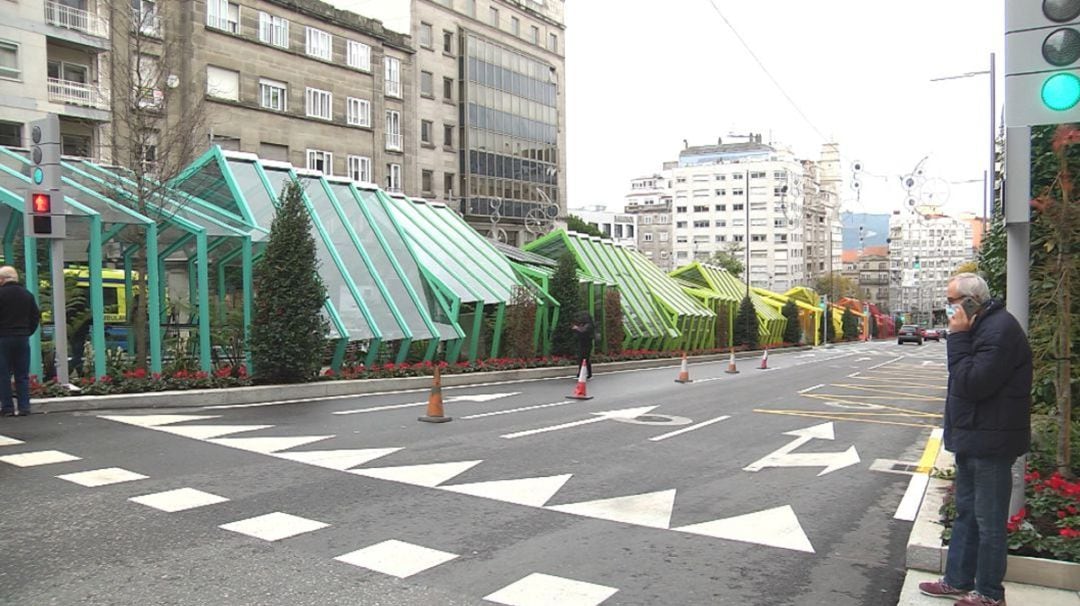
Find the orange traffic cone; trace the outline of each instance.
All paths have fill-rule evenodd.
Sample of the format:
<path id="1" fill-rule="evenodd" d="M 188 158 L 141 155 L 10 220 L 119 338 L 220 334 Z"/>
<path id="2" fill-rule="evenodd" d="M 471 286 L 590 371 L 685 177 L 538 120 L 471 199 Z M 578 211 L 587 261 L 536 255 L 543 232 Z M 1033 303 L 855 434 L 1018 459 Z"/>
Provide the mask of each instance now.
<path id="1" fill-rule="evenodd" d="M 738 374 L 739 372 L 736 367 L 734 352 L 733 347 L 731 350 L 729 362 L 727 370 L 725 372 L 728 374 Z"/>
<path id="2" fill-rule="evenodd" d="M 579 373 L 577 385 L 573 395 L 568 396 L 568 398 L 582 400 L 592 399 L 592 396 L 588 396 L 586 388 L 587 378 L 587 360 L 583 360 Z"/>
<path id="3" fill-rule="evenodd" d="M 683 352 L 680 371 L 677 378 L 674 382 L 681 383 L 688 383 L 693 381 L 689 377 L 687 354 Z"/>
<path id="4" fill-rule="evenodd" d="M 441 380 L 440 367 L 436 365 L 434 372 L 434 381 L 427 407 L 427 412 L 426 416 L 419 417 L 418 420 L 423 422 L 438 423 L 442 423 L 452 421 L 451 417 L 444 416 L 443 403 L 441 391 Z"/>
<path id="5" fill-rule="evenodd" d="M 766 347 L 763 351 L 761 362 L 759 368 L 761 370 L 768 370 L 768 351 Z"/>

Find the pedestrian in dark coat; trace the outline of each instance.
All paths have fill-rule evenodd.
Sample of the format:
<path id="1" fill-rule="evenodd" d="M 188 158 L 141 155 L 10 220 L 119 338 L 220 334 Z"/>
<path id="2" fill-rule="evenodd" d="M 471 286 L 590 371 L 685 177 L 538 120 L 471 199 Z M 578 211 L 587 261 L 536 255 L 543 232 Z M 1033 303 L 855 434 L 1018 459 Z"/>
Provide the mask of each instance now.
<path id="1" fill-rule="evenodd" d="M 595 326 L 591 317 L 587 311 L 582 310 L 576 314 L 571 328 L 575 333 L 577 367 L 579 370 L 583 362 L 586 364 L 587 378 L 592 378 L 592 372 L 591 357 L 595 335 Z"/>
<path id="2" fill-rule="evenodd" d="M 1007 563 L 1007 527 L 1012 484 L 1011 468 L 1018 457 L 1030 449 L 1030 419 L 1032 376 L 1032 353 L 1024 330 L 1000 302 L 991 299 L 985 280 L 975 274 L 965 273 L 954 276 L 948 284 L 946 313 L 949 317 L 948 359 L 949 377 L 944 423 L 944 446 L 956 457 L 955 500 L 957 513 L 950 540 L 945 576 L 939 581 L 919 584 L 923 593 L 934 596 L 956 596 L 956 606 L 1005 606 L 1003 581 Z"/>
<path id="3" fill-rule="evenodd" d="M 40 321 L 40 311 L 32 294 L 19 284 L 17 271 L 12 266 L 2 266 L 0 270 L 0 415 L 7 416 L 30 416 L 29 379 L 30 349 L 29 338 L 37 329 Z M 12 399 L 12 380 L 13 376 L 18 407 L 17 412 Z"/>

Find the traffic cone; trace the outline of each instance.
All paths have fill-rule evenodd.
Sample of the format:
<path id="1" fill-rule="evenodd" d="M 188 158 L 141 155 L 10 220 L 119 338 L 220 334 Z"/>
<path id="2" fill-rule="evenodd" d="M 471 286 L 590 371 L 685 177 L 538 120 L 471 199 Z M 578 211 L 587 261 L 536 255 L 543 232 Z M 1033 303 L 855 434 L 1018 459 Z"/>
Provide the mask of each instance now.
<path id="1" fill-rule="evenodd" d="M 761 370 L 768 370 L 768 351 L 766 347 L 763 351 L 761 362 L 759 368 Z"/>
<path id="2" fill-rule="evenodd" d="M 689 377 L 687 354 L 683 352 L 680 371 L 677 378 L 674 382 L 681 383 L 688 383 L 693 381 Z"/>
<path id="3" fill-rule="evenodd" d="M 736 365 L 733 347 L 731 350 L 729 362 L 727 370 L 725 372 L 728 374 L 737 374 L 740 372 L 736 369 Z"/>
<path id="4" fill-rule="evenodd" d="M 441 379 L 440 368 L 437 364 L 434 371 L 434 381 L 433 386 L 428 403 L 426 416 L 419 417 L 418 420 L 423 422 L 438 423 L 442 423 L 452 421 L 451 417 L 444 416 L 443 403 L 441 391 Z"/>
<path id="5" fill-rule="evenodd" d="M 583 400 L 592 399 L 592 396 L 588 396 L 586 388 L 587 378 L 587 360 L 583 360 L 579 373 L 577 385 L 574 394 L 566 397 L 573 399 Z"/>

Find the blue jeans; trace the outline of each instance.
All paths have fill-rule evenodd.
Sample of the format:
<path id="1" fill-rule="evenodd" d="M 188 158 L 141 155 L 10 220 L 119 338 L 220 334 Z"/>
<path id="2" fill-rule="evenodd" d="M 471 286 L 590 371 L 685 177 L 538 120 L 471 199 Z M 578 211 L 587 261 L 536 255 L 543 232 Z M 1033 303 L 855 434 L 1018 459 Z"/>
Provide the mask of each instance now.
<path id="1" fill-rule="evenodd" d="M 973 589 L 983 596 L 996 600 L 1004 599 L 1003 581 L 1007 563 L 1007 523 L 1012 484 L 1011 469 L 1016 456 L 984 457 L 956 455 L 955 499 L 957 515 L 952 528 L 944 580 L 947 584 L 960 589 Z"/>
<path id="2" fill-rule="evenodd" d="M 30 355 L 29 338 L 24 336 L 5 336 L 0 338 L 0 410 L 7 412 L 13 412 L 11 380 L 13 374 L 14 377 L 19 412 L 30 413 L 29 382 L 29 371 Z"/>

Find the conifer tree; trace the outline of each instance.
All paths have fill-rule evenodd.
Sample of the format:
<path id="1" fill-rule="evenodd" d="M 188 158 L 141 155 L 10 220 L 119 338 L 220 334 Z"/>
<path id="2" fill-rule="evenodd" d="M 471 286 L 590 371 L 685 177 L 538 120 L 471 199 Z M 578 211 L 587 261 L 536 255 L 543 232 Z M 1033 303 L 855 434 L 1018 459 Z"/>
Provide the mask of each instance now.
<path id="1" fill-rule="evenodd" d="M 802 334 L 801 326 L 799 320 L 798 308 L 794 301 L 789 299 L 782 309 L 782 314 L 787 319 L 787 323 L 783 337 L 783 342 L 795 344 L 800 342 Z"/>
<path id="2" fill-rule="evenodd" d="M 758 323 L 755 309 L 749 297 L 744 297 L 740 305 L 734 324 L 733 331 L 734 343 L 737 345 L 746 345 L 748 349 L 756 349 L 758 346 Z"/>
<path id="3" fill-rule="evenodd" d="M 573 254 L 567 250 L 559 259 L 557 268 L 551 279 L 550 286 L 550 295 L 560 303 L 559 315 L 552 337 L 552 352 L 556 355 L 574 355 L 576 338 L 571 328 L 575 315 L 582 308 L 579 282 L 577 276 L 577 266 Z"/>
<path id="4" fill-rule="evenodd" d="M 264 253 L 254 269 L 254 315 L 251 330 L 251 355 L 255 378 L 261 383 L 295 383 L 314 379 L 321 368 L 327 325 L 321 313 L 326 297 L 326 288 L 320 276 L 312 227 L 302 197 L 304 192 L 297 182 L 289 182 L 283 189 Z"/>
<path id="5" fill-rule="evenodd" d="M 845 308 L 842 316 L 841 323 L 843 333 L 842 338 L 845 340 L 853 340 L 857 338 L 860 332 L 858 320 L 850 308 Z"/>

